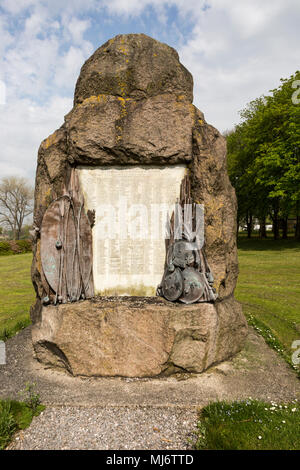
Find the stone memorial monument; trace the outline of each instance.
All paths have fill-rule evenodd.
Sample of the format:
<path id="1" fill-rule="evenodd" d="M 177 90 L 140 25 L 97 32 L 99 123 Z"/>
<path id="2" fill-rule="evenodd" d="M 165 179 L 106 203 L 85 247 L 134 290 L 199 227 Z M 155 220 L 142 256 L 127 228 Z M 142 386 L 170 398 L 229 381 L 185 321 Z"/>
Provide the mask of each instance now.
<path id="1" fill-rule="evenodd" d="M 48 366 L 65 369 L 73 375 L 100 376 L 149 377 L 183 371 L 198 373 L 238 352 L 242 348 L 247 332 L 247 325 L 239 304 L 233 295 L 238 273 L 236 242 L 236 198 L 226 170 L 226 141 L 215 128 L 207 124 L 202 113 L 193 105 L 193 78 L 179 61 L 177 52 L 170 47 L 142 34 L 117 35 L 98 49 L 83 65 L 76 86 L 73 107 L 61 128 L 43 141 L 39 149 L 36 179 L 34 222 L 34 257 L 32 267 L 32 278 L 36 293 L 36 301 L 31 310 L 33 344 L 36 358 Z"/>

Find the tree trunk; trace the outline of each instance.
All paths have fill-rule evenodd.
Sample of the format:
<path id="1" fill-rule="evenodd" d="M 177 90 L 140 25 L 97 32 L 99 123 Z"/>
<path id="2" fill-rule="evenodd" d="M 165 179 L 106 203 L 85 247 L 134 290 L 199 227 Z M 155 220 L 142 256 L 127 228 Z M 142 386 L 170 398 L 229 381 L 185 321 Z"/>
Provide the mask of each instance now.
<path id="1" fill-rule="evenodd" d="M 274 238 L 276 241 L 279 237 L 279 223 L 278 216 L 274 216 L 273 223 L 273 232 Z"/>
<path id="2" fill-rule="evenodd" d="M 279 216 L 278 218 L 279 212 L 279 201 L 275 199 L 273 202 L 273 212 L 271 215 L 273 226 L 273 232 L 274 238 L 276 241 L 279 237 Z"/>
<path id="3" fill-rule="evenodd" d="M 253 218 L 252 213 L 247 212 L 247 237 L 250 238 L 251 238 L 252 230 L 252 224 Z"/>
<path id="4" fill-rule="evenodd" d="M 295 239 L 298 241 L 300 241 L 300 216 L 298 215 L 297 214 L 296 220 L 295 235 Z"/>
<path id="5" fill-rule="evenodd" d="M 276 241 L 279 237 L 279 226 L 278 211 L 276 211 L 275 213 L 274 211 L 273 222 L 273 232 L 274 238 Z"/>
<path id="6" fill-rule="evenodd" d="M 259 231 L 259 237 L 262 238 L 267 238 L 266 225 L 266 217 L 263 217 L 259 219 L 260 228 Z"/>
<path id="7" fill-rule="evenodd" d="M 300 205 L 299 201 L 297 201 L 296 206 L 296 222 L 295 233 L 295 237 L 297 241 L 300 241 Z"/>
<path id="8" fill-rule="evenodd" d="M 288 237 L 288 217 L 284 217 L 282 220 L 282 239 L 287 239 Z"/>

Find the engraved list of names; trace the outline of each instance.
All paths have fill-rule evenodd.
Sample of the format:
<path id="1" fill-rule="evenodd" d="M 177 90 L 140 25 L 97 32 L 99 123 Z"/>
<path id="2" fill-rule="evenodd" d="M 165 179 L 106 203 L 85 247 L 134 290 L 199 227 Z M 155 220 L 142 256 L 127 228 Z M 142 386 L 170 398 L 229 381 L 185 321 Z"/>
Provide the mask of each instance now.
<path id="1" fill-rule="evenodd" d="M 93 273 L 96 293 L 106 295 L 143 295 L 150 296 L 155 295 L 157 286 L 161 281 L 164 269 L 166 228 L 168 221 L 180 194 L 180 185 L 187 169 L 182 165 L 157 167 L 152 166 L 134 167 L 78 167 L 79 179 L 84 196 L 86 210 L 95 210 L 95 224 L 93 228 Z"/>

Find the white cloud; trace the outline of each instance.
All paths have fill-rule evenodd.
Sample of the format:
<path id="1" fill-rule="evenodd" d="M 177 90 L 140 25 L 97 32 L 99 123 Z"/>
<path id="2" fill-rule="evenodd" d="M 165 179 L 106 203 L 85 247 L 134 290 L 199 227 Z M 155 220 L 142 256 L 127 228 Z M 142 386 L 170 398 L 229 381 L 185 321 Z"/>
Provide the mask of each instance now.
<path id="1" fill-rule="evenodd" d="M 242 37 L 248 37 L 256 34 L 260 32 L 271 23 L 276 16 L 284 9 L 288 6 L 289 1 L 275 0 L 262 2 L 258 0 L 247 0 L 242 2 L 229 2 L 230 4 L 228 10 L 230 18 L 231 17 L 233 25 L 236 26 L 239 32 Z M 217 0 L 215 5 L 222 4 L 224 10 L 229 6 L 223 1 Z"/>
<path id="2" fill-rule="evenodd" d="M 124 0 L 103 0 L 102 4 L 106 7 L 107 11 L 111 14 L 118 15 L 129 15 L 136 16 L 140 15 L 145 8 L 151 4 L 155 5 L 159 2 L 156 0 L 151 1 L 149 0 L 130 0 L 132 1 Z"/>
<path id="3" fill-rule="evenodd" d="M 19 13 L 33 5 L 35 2 L 35 0 L 13 0 L 15 1 L 9 0 L 2 0 L 1 5 L 2 8 L 8 12 L 13 14 L 15 15 Z"/>
<path id="4" fill-rule="evenodd" d="M 37 154 L 40 142 L 56 129 L 62 125 L 64 116 L 72 107 L 72 98 L 62 98 L 58 96 L 53 96 L 50 102 L 46 105 L 37 105 L 33 102 L 27 99 L 20 100 L 16 102 L 0 106 L 0 118 L 1 140 L 5 144 L 1 146 L 0 157 L 0 175 L 3 176 L 15 175 L 28 177 L 33 181 L 37 158 Z"/>
<path id="5" fill-rule="evenodd" d="M 0 17 L 0 35 L 1 39 L 0 44 L 0 57 L 3 57 L 8 46 L 12 44 L 14 39 L 12 35 L 7 31 L 6 26 L 5 19 Z M 2 72 L 0 68 L 0 77 L 2 74 Z"/>
<path id="6" fill-rule="evenodd" d="M 92 21 L 88 20 L 81 20 L 75 17 L 70 18 L 72 19 L 67 18 L 66 21 L 66 27 L 71 36 L 71 40 L 75 43 L 74 44 L 80 45 L 84 41 L 83 36 L 86 30 L 90 27 Z"/>
<path id="7" fill-rule="evenodd" d="M 44 10 L 39 9 L 39 11 L 34 11 L 25 21 L 24 35 L 24 39 L 28 40 L 35 37 L 43 31 L 44 26 L 45 28 L 46 15 L 46 11 Z"/>
<path id="8" fill-rule="evenodd" d="M 9 94 L 13 100 L 18 96 L 28 95 L 34 97 L 37 101 L 40 95 L 48 90 L 51 85 L 51 81 L 52 71 L 56 66 L 59 55 L 59 39 L 53 35 L 48 38 L 44 39 L 33 38 L 30 42 L 24 42 L 20 39 L 15 47 L 8 50 L 3 65 L 3 69 L 5 72 L 5 78 Z"/>
<path id="9" fill-rule="evenodd" d="M 97 9 L 102 2 L 98 0 L 64 0 L 63 2 L 60 0 L 1 0 L 1 6 L 6 12 L 14 14 L 14 15 L 22 13 L 26 10 L 32 7 L 42 7 L 46 8 L 49 13 L 49 16 L 55 16 L 64 12 L 68 12 L 68 14 L 73 15 L 80 13 L 83 11 L 88 11 L 92 9 Z"/>
<path id="10" fill-rule="evenodd" d="M 135 17 L 140 15 L 146 8 L 151 7 L 159 13 L 163 15 L 162 17 L 163 23 L 166 19 L 165 14 L 166 7 L 176 6 L 178 9 L 181 15 L 196 14 L 208 3 L 206 0 L 140 0 L 102 0 L 101 4 L 105 7 L 110 14 L 119 15 L 126 15 Z"/>
<path id="11" fill-rule="evenodd" d="M 85 54 L 81 48 L 71 46 L 69 50 L 65 54 L 59 58 L 59 65 L 56 69 L 55 74 L 55 84 L 61 88 L 74 89 L 76 81 L 80 71 L 80 69 L 86 58 L 89 54 Z M 92 46 L 89 51 L 91 54 L 92 50 Z"/>

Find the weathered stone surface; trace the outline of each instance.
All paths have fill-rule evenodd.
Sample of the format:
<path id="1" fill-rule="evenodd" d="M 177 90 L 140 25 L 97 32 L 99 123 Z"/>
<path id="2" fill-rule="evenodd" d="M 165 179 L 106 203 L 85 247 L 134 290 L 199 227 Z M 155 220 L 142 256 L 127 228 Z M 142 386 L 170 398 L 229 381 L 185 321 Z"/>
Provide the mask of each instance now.
<path id="1" fill-rule="evenodd" d="M 74 101 L 75 105 L 92 95 L 98 95 L 102 94 L 118 96 L 126 96 L 138 99 L 170 92 L 175 95 L 186 94 L 188 101 L 193 101 L 193 81 L 192 76 L 180 63 L 176 50 L 143 34 L 130 34 L 128 35 L 119 35 L 105 43 L 86 61 L 81 70 L 76 86 Z"/>
<path id="2" fill-rule="evenodd" d="M 239 304 L 232 297 L 220 303 L 183 306 L 152 298 L 118 298 L 100 298 L 93 301 L 84 301 L 72 304 L 43 307 L 41 319 L 33 328 L 33 341 L 36 357 L 45 364 L 65 368 L 74 375 L 91 376 L 108 376 L 147 377 L 183 370 L 196 373 L 201 372 L 213 364 L 229 358 L 241 349 L 247 333 L 247 326 Z"/>
<path id="3" fill-rule="evenodd" d="M 179 96 L 168 94 L 164 94 L 137 101 L 131 98 L 106 95 L 91 96 L 75 107 L 66 117 L 65 126 L 68 132 L 69 154 L 70 161 L 85 164 L 101 165 L 110 164 L 169 164 L 190 162 L 192 158 L 192 130 L 194 123 L 194 107 Z"/>

